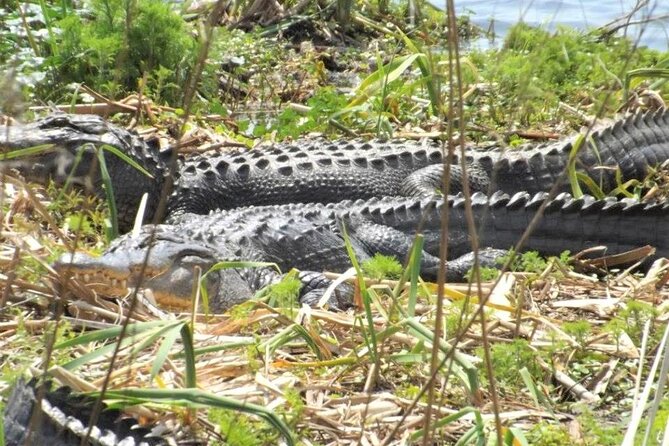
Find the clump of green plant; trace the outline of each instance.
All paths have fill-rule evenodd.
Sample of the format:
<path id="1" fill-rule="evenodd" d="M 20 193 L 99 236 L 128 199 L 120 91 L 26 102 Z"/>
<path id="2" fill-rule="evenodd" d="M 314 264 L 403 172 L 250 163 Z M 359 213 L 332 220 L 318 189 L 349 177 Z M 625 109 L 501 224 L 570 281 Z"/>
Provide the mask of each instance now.
<path id="1" fill-rule="evenodd" d="M 601 417 L 594 414 L 590 408 L 584 405 L 578 405 L 575 407 L 581 414 L 576 418 L 580 422 L 583 434 L 583 444 L 587 446 L 613 446 L 620 445 L 623 438 L 624 429 L 622 429 L 620 425 L 616 425 L 608 423 L 602 423 Z"/>
<path id="2" fill-rule="evenodd" d="M 61 320 L 57 326 L 51 321 L 40 336 L 36 336 L 26 329 L 24 315 L 18 312 L 17 317 L 18 323 L 12 346 L 14 354 L 8 355 L 0 370 L 1 380 L 7 383 L 12 382 L 21 376 L 29 367 L 34 366 L 36 359 L 46 360 L 45 356 L 46 346 L 59 343 L 73 337 L 70 324 Z M 50 364 L 60 364 L 71 359 L 69 352 L 53 350 L 49 359 Z"/>
<path id="3" fill-rule="evenodd" d="M 444 326 L 447 337 L 452 338 L 461 335 L 461 328 L 470 320 L 474 313 L 475 308 L 465 300 L 453 301 L 449 307 L 445 308 L 445 319 Z"/>
<path id="4" fill-rule="evenodd" d="M 266 444 L 266 438 L 264 439 L 259 436 L 265 426 L 262 423 L 247 416 L 234 411 L 222 409 L 210 409 L 208 412 L 208 417 L 211 422 L 215 423 L 219 426 L 221 434 L 225 440 L 219 445 L 254 446 L 258 446 Z"/>
<path id="5" fill-rule="evenodd" d="M 103 201 L 96 197 L 84 194 L 78 190 L 65 191 L 52 181 L 47 187 L 46 191 L 50 200 L 47 207 L 56 224 L 60 227 L 77 234 L 82 240 L 91 245 L 99 245 L 103 243 L 99 234 L 103 234 L 106 226 L 105 220 L 109 219 L 109 212 Z"/>
<path id="6" fill-rule="evenodd" d="M 294 307 L 296 304 L 302 284 L 293 274 L 287 274 L 282 280 L 270 286 L 268 292 L 270 299 L 270 304 L 271 304 L 281 307 Z"/>
<path id="7" fill-rule="evenodd" d="M 607 324 L 606 330 L 611 332 L 617 337 L 621 330 L 627 333 L 636 345 L 640 346 L 644 327 L 647 321 L 654 321 L 658 314 L 656 308 L 647 303 L 635 300 L 630 300 L 626 302 L 626 307 L 619 312 L 612 321 Z M 650 334 L 660 335 L 650 325 Z"/>
<path id="8" fill-rule="evenodd" d="M 588 338 L 592 331 L 592 326 L 588 321 L 584 320 L 577 320 L 579 321 L 565 322 L 562 326 L 563 331 L 570 335 L 575 339 L 578 344 L 580 349 L 585 349 L 587 342 Z"/>
<path id="9" fill-rule="evenodd" d="M 49 82 L 44 87 L 43 96 L 47 98 L 49 89 L 66 85 L 70 83 L 84 83 L 105 94 L 115 96 L 139 89 L 142 78 L 146 78 L 145 91 L 159 101 L 179 103 L 183 86 L 194 61 L 196 44 L 183 19 L 171 10 L 169 5 L 158 0 L 139 0 L 135 2 L 125 2 L 121 0 L 97 0 L 91 3 L 94 18 L 90 21 L 74 13 L 69 14 L 57 23 L 61 30 L 58 34 L 54 33 L 49 39 L 47 62 L 52 69 L 49 73 Z"/>
<path id="10" fill-rule="evenodd" d="M 323 87 L 316 90 L 311 98 L 307 100 L 308 111 L 302 113 L 288 107 L 276 116 L 257 117 L 253 120 L 243 120 L 238 122 L 240 131 L 251 136 L 260 137 L 273 132 L 279 140 L 289 137 L 296 138 L 309 132 L 331 133 L 332 128 L 329 119 L 331 115 L 345 107 L 347 100 L 345 96 L 336 92 L 333 87 Z"/>
<path id="11" fill-rule="evenodd" d="M 477 67 L 478 81 L 497 84 L 496 94 L 485 98 L 487 116 L 480 116 L 481 119 L 491 119 L 495 124 L 506 127 L 516 122 L 526 125 L 545 120 L 555 114 L 561 101 L 572 104 L 593 105 L 596 111 L 603 107 L 605 113 L 612 113 L 620 106 L 624 95 L 623 79 L 626 73 L 635 68 L 646 68 L 656 66 L 663 56 L 660 52 L 645 48 L 633 48 L 633 42 L 627 39 L 612 37 L 606 40 L 571 28 L 563 27 L 554 32 L 520 23 L 510 28 L 501 50 L 497 52 L 472 52 L 468 58 Z M 472 104 L 471 111 L 475 113 L 481 104 Z M 507 113 L 509 109 L 518 111 L 518 115 L 512 116 Z M 603 104 L 610 94 L 614 96 L 613 101 Z M 662 90 L 667 93 L 666 84 Z"/>
<path id="12" fill-rule="evenodd" d="M 512 271 L 518 271 L 532 273 L 540 273 L 544 271 L 548 265 L 546 259 L 541 256 L 537 251 L 528 251 L 521 254 L 515 255 L 512 262 L 508 268 Z M 507 256 L 504 256 L 499 259 L 500 264 L 506 264 L 512 255 L 511 251 Z"/>
<path id="13" fill-rule="evenodd" d="M 377 253 L 371 258 L 363 262 L 361 266 L 365 276 L 378 280 L 387 279 L 399 279 L 402 274 L 403 268 L 396 258 L 379 254 Z"/>
<path id="14" fill-rule="evenodd" d="M 567 428 L 561 425 L 543 421 L 535 425 L 526 433 L 527 439 L 533 446 L 564 446 L 571 445 L 573 441 Z"/>
<path id="15" fill-rule="evenodd" d="M 496 268 L 486 267 L 480 267 L 479 269 L 480 281 L 491 281 L 496 279 L 500 275 L 500 270 Z M 467 281 L 473 280 L 475 276 L 473 274 L 473 269 L 470 269 L 464 276 Z"/>
<path id="16" fill-rule="evenodd" d="M 515 389 L 521 388 L 524 383 L 519 371 L 523 367 L 527 368 L 533 379 L 538 382 L 542 382 L 544 373 L 542 368 L 538 364 L 537 360 L 538 353 L 531 348 L 526 340 L 520 339 L 516 339 L 510 343 L 499 343 L 491 346 L 491 358 L 495 377 L 500 383 Z M 483 351 L 478 351 L 479 356 L 483 357 Z"/>

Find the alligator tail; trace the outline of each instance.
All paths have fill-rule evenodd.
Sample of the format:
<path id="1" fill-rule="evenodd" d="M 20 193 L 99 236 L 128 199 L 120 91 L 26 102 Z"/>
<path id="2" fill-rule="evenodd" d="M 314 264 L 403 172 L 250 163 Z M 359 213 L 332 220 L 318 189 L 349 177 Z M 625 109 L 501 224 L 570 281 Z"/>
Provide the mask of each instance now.
<path id="1" fill-rule="evenodd" d="M 48 384 L 39 384 L 34 379 L 28 382 L 20 379 L 15 385 L 6 403 L 4 414 L 4 433 L 5 445 L 10 446 L 38 445 L 61 446 L 79 446 L 83 444 L 104 446 L 119 445 L 155 446 L 168 444 L 164 438 L 152 436 L 148 429 L 137 426 L 136 420 L 127 417 L 123 418 L 120 411 L 104 408 L 89 436 L 88 422 L 91 417 L 95 402 L 93 398 L 73 394 L 69 388 L 63 387 L 53 390 L 48 390 Z"/>

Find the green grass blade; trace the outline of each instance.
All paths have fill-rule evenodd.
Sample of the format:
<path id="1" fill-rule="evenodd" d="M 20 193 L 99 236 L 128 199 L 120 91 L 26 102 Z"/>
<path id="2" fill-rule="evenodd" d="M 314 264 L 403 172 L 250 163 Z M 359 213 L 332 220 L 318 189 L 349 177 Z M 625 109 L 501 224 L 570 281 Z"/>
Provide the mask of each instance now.
<path id="1" fill-rule="evenodd" d="M 415 315 L 415 309 L 417 301 L 418 291 L 418 283 L 420 271 L 420 265 L 424 241 L 422 234 L 418 234 L 415 239 L 413 247 L 410 255 L 408 267 L 410 274 L 410 287 L 409 294 L 408 307 L 407 311 L 410 318 Z"/>
<path id="2" fill-rule="evenodd" d="M 43 144 L 22 149 L 12 150 L 13 151 L 3 153 L 0 159 L 5 160 L 10 160 L 23 157 L 38 155 L 46 153 L 55 150 L 55 144 Z"/>
<path id="3" fill-rule="evenodd" d="M 440 428 L 456 421 L 471 413 L 475 412 L 478 410 L 471 407 L 466 407 L 453 414 L 447 416 L 438 420 L 432 425 L 434 429 Z M 424 429 L 419 429 L 411 434 L 411 440 L 416 441 L 424 436 Z"/>
<path id="4" fill-rule="evenodd" d="M 162 404 L 170 406 L 179 406 L 193 408 L 213 407 L 241 412 L 262 418 L 279 431 L 284 438 L 287 445 L 295 445 L 294 437 L 288 426 L 275 414 L 270 410 L 261 406 L 215 395 L 198 389 L 137 389 L 129 388 L 117 390 L 108 390 L 105 395 L 108 399 L 127 401 L 132 404 Z"/>
<path id="5" fill-rule="evenodd" d="M 536 406 L 542 406 L 552 413 L 553 411 L 550 402 L 537 387 L 535 382 L 529 371 L 526 367 L 522 367 L 519 372 L 523 381 L 531 396 Z"/>
<path id="6" fill-rule="evenodd" d="M 150 375 L 152 380 L 155 378 L 162 368 L 164 363 L 168 357 L 171 350 L 181 330 L 181 326 L 175 325 L 168 330 L 164 335 L 164 337 L 154 359 Z"/>
<path id="7" fill-rule="evenodd" d="M 347 108 L 356 106 L 366 101 L 380 90 L 387 84 L 399 78 L 413 63 L 420 55 L 418 54 L 411 54 L 406 56 L 398 57 L 387 64 L 381 67 L 365 79 L 364 79 L 356 90 L 354 98 L 349 103 Z"/>
<path id="8" fill-rule="evenodd" d="M 163 336 L 163 334 L 171 329 L 173 324 L 184 324 L 180 321 L 171 321 L 171 323 L 162 327 L 157 327 L 133 336 L 127 335 L 120 341 L 120 348 L 124 348 L 128 346 L 132 346 L 128 354 L 134 355 L 145 348 L 156 343 L 157 339 Z M 82 365 L 94 360 L 111 352 L 115 349 L 116 343 L 114 342 L 76 358 L 66 363 L 62 367 L 68 370 L 72 370 L 77 368 Z M 164 324 L 166 321 L 159 321 Z"/>
<path id="9" fill-rule="evenodd" d="M 319 360 L 323 359 L 322 353 L 318 345 L 306 329 L 298 324 L 293 324 L 285 328 L 278 333 L 262 343 L 258 346 L 259 350 L 266 350 L 270 353 L 272 353 L 289 342 L 296 337 L 300 337 L 305 341 L 308 346 L 318 358 Z"/>
<path id="10" fill-rule="evenodd" d="M 438 80 L 438 74 L 434 68 L 429 51 L 425 51 L 402 31 L 398 30 L 403 40 L 407 46 L 414 54 L 419 56 L 416 61 L 422 75 L 424 83 L 428 92 L 432 109 L 432 113 L 436 116 L 438 116 L 440 112 L 442 101 L 440 87 Z"/>
<path id="11" fill-rule="evenodd" d="M 581 198 L 583 194 L 578 181 L 578 177 L 576 169 L 576 163 L 580 149 L 585 141 L 585 135 L 578 135 L 573 143 L 568 159 L 568 169 L 567 173 L 571 188 L 571 191 L 574 198 Z"/>
<path id="12" fill-rule="evenodd" d="M 660 68 L 656 66 L 651 68 L 641 68 L 628 71 L 625 75 L 623 84 L 624 90 L 623 103 L 626 103 L 628 98 L 631 84 L 632 80 L 636 78 L 659 78 L 664 79 L 664 83 L 669 77 L 669 69 L 665 68 Z"/>
<path id="13" fill-rule="evenodd" d="M 108 242 L 118 237 L 119 232 L 118 229 L 118 216 L 112 182 L 106 163 L 103 151 L 98 149 L 97 153 L 100 166 L 100 170 L 103 186 L 105 193 L 110 215 L 110 224 L 108 238 Z"/>
<path id="14" fill-rule="evenodd" d="M 183 324 L 180 331 L 184 350 L 184 357 L 186 365 L 185 378 L 186 376 L 186 385 L 191 388 L 195 388 L 197 384 L 196 365 L 194 350 L 194 342 L 191 327 L 189 324 Z"/>
<path id="15" fill-rule="evenodd" d="M 504 435 L 504 444 L 510 446 L 531 446 L 521 430 L 513 427 L 510 427 L 505 430 Z"/>
<path id="16" fill-rule="evenodd" d="M 84 153 L 86 149 L 86 145 L 83 145 L 78 148 L 71 168 L 65 181 L 63 186 L 58 195 L 56 201 L 59 202 L 62 200 L 65 194 L 69 189 L 76 171 L 83 158 Z"/>
<path id="17" fill-rule="evenodd" d="M 375 362 L 378 360 L 378 346 L 374 324 L 370 300 L 368 295 L 362 270 L 356 256 L 345 226 L 342 221 L 341 228 L 342 234 L 347 252 L 352 264 L 355 269 L 362 298 L 365 311 L 365 315 L 368 328 L 369 341 L 371 346 L 370 353 L 372 361 Z"/>
<path id="18" fill-rule="evenodd" d="M 124 327 L 120 326 L 98 330 L 86 333 L 60 343 L 54 346 L 54 349 L 61 349 L 74 346 L 86 344 L 93 342 L 98 342 L 117 337 L 121 334 Z M 143 322 L 128 324 L 126 332 L 126 337 L 141 336 L 146 332 L 167 323 L 163 320 L 159 320 L 157 321 Z M 171 323 L 175 323 L 174 321 L 170 321 Z"/>
<path id="19" fill-rule="evenodd" d="M 577 181 L 587 187 L 589 191 L 595 198 L 599 200 L 603 199 L 606 195 L 604 192 L 594 180 L 586 174 L 582 172 L 575 172 L 576 178 Z"/>
<path id="20" fill-rule="evenodd" d="M 478 372 L 476 367 L 458 351 L 454 350 L 452 357 L 454 363 L 452 367 L 453 371 L 470 393 L 474 393 L 478 391 L 479 387 Z M 413 334 L 422 340 L 431 344 L 437 341 L 440 351 L 444 354 L 449 354 L 454 348 L 441 338 L 435 339 L 434 332 L 422 324 L 415 318 L 406 318 L 401 322 L 409 327 Z"/>
<path id="21" fill-rule="evenodd" d="M 150 178 L 154 178 L 152 174 L 151 174 L 134 160 L 117 148 L 113 146 L 104 144 L 100 146 L 101 149 L 111 153 L 118 157 L 126 163 L 134 168 L 143 174 Z"/>
<path id="22" fill-rule="evenodd" d="M 248 337 L 239 339 L 234 342 L 225 343 L 225 344 L 211 346 L 193 349 L 193 353 L 196 357 L 204 354 L 213 353 L 221 351 L 253 345 L 257 342 L 254 338 Z M 185 352 L 181 352 L 173 355 L 171 357 L 176 359 L 183 358 L 186 354 Z"/>

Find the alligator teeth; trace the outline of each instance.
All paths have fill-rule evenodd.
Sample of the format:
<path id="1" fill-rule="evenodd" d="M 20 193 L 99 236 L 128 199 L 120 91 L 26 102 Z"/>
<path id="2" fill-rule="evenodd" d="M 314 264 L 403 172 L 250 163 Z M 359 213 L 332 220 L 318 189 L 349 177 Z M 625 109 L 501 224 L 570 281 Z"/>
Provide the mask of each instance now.
<path id="1" fill-rule="evenodd" d="M 91 278 L 90 274 L 84 274 L 83 278 L 84 282 L 89 283 L 91 282 Z"/>
<path id="2" fill-rule="evenodd" d="M 115 279 L 111 279 L 111 285 L 114 287 L 116 287 L 118 283 L 118 280 L 114 278 Z"/>

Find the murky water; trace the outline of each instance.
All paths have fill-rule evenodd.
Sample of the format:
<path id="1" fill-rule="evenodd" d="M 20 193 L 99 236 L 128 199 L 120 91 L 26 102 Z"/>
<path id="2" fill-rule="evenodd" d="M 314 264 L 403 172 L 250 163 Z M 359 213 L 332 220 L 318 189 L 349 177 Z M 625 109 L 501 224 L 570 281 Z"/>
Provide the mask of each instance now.
<path id="1" fill-rule="evenodd" d="M 510 26 L 522 19 L 525 23 L 545 26 L 552 30 L 561 23 L 582 29 L 599 27 L 629 13 L 637 2 L 633 0 L 455 0 L 456 9 L 460 14 L 469 10 L 474 22 L 487 30 L 491 19 L 494 19 L 494 30 L 499 35 L 503 35 Z M 640 37 L 640 44 L 665 51 L 669 50 L 669 0 L 649 0 L 647 5 L 639 10 L 633 17 L 634 21 L 649 18 L 664 18 L 655 22 L 641 26 L 633 26 L 628 29 L 628 35 L 633 39 Z M 446 3 L 442 0 L 429 0 L 437 6 L 444 9 Z"/>

